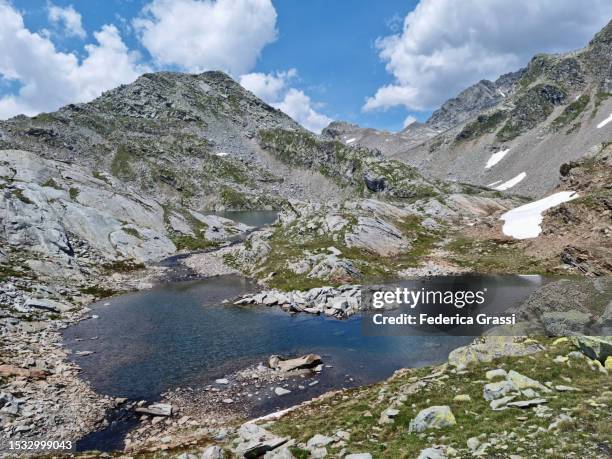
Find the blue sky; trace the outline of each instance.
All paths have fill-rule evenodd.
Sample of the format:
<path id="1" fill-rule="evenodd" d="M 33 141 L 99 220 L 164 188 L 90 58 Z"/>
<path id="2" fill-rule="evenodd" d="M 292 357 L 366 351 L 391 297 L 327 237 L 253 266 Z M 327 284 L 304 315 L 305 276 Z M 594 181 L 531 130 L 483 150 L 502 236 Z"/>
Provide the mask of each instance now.
<path id="1" fill-rule="evenodd" d="M 424 121 L 439 104 L 468 85 L 524 66 L 535 52 L 558 52 L 582 47 L 612 16 L 610 1 L 588 0 L 581 4 L 572 0 L 410 0 L 333 0 L 283 1 L 251 0 L 0 0 L 0 46 L 7 51 L 0 59 L 0 118 L 52 110 L 66 103 L 89 100 L 102 91 L 134 79 L 139 73 L 164 69 L 195 72 L 218 68 L 226 71 L 251 90 L 316 132 L 333 118 L 394 131 L 402 129 L 407 119 Z"/>

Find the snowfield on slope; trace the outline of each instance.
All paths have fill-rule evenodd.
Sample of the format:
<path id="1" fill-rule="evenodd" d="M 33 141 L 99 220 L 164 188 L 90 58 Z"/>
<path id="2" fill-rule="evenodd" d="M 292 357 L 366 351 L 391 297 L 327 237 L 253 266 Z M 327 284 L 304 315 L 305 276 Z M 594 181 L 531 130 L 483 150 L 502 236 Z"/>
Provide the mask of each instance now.
<path id="1" fill-rule="evenodd" d="M 499 191 L 503 191 L 509 189 L 513 187 L 523 180 L 526 176 L 526 172 L 521 172 L 520 174 L 496 187 L 494 189 Z"/>
<path id="2" fill-rule="evenodd" d="M 508 153 L 510 149 L 505 149 L 491 155 L 491 156 L 487 162 L 485 169 L 488 169 L 492 167 L 504 158 L 504 156 Z"/>
<path id="3" fill-rule="evenodd" d="M 603 127 L 612 121 L 612 114 L 609 115 L 609 116 L 597 125 L 597 127 L 598 129 Z"/>
<path id="4" fill-rule="evenodd" d="M 502 230 L 505 235 L 518 239 L 536 238 L 541 232 L 541 225 L 543 218 L 543 212 L 562 203 L 572 200 L 578 197 L 578 193 L 571 191 L 563 191 L 551 195 L 544 198 L 513 209 L 503 214 L 500 218 L 504 223 Z"/>

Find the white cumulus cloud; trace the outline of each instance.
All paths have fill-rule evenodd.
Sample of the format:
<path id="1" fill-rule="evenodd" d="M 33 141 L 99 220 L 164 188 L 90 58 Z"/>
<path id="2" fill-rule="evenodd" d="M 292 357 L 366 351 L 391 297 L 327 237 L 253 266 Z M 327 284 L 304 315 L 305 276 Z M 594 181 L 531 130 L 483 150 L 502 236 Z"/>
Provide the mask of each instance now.
<path id="1" fill-rule="evenodd" d="M 540 52 L 560 52 L 582 47 L 612 17 L 612 3 L 608 0 L 513 0 L 421 0 L 417 7 L 405 17 L 401 32 L 377 40 L 378 54 L 395 81 L 379 89 L 374 96 L 368 98 L 362 108 L 366 111 L 400 105 L 416 110 L 425 110 L 434 108 L 466 87 L 484 78 L 494 79 L 501 74 L 518 69 L 526 64 L 533 54 Z"/>
<path id="2" fill-rule="evenodd" d="M 138 56 L 127 49 L 115 25 L 106 25 L 93 34 L 97 43 L 85 45 L 86 56 L 81 60 L 74 53 L 64 53 L 57 51 L 53 43 L 45 36 L 29 31 L 25 26 L 21 14 L 5 1 L 0 0 L 0 42 L 3 46 L 3 50 L 0 54 L 0 75 L 2 79 L 18 83 L 19 88 L 16 94 L 8 94 L 0 97 L 0 119 L 4 119 L 21 113 L 31 115 L 44 111 L 54 110 L 65 104 L 88 101 L 98 96 L 104 91 L 133 80 L 147 68 L 138 64 Z"/>
<path id="3" fill-rule="evenodd" d="M 67 36 L 74 36 L 82 39 L 86 38 L 86 32 L 83 27 L 81 14 L 76 11 L 72 5 L 65 7 L 60 7 L 49 3 L 48 8 L 48 19 L 53 24 L 59 24 L 63 26 L 64 32 Z"/>
<path id="4" fill-rule="evenodd" d="M 332 119 L 316 111 L 313 107 L 311 99 L 302 91 L 291 87 L 282 101 L 274 105 L 279 109 L 288 115 L 308 129 L 314 132 L 318 133 L 332 121 Z"/>
<path id="5" fill-rule="evenodd" d="M 294 68 L 290 70 L 267 74 L 258 72 L 251 73 L 240 76 L 239 81 L 242 86 L 252 92 L 260 98 L 269 103 L 273 103 L 278 102 L 286 91 L 289 81 L 297 76 L 297 72 Z"/>
<path id="6" fill-rule="evenodd" d="M 276 24 L 277 14 L 271 0 L 154 0 L 143 9 L 141 14 L 133 23 L 142 44 L 149 52 L 158 66 L 175 66 L 180 69 L 195 72 L 210 70 L 222 70 L 233 75 L 240 75 L 247 72 L 253 68 L 263 48 L 277 38 Z"/>
<path id="7" fill-rule="evenodd" d="M 414 123 L 417 121 L 417 118 L 411 115 L 404 120 L 403 127 L 405 128 Z"/>
<path id="8" fill-rule="evenodd" d="M 271 105 L 281 110 L 303 126 L 312 131 L 318 133 L 333 120 L 322 113 L 317 112 L 311 99 L 301 90 L 289 86 L 291 81 L 297 77 L 297 72 L 294 68 L 290 70 L 268 74 L 262 73 L 253 73 L 242 75 L 239 80 L 241 85 Z"/>

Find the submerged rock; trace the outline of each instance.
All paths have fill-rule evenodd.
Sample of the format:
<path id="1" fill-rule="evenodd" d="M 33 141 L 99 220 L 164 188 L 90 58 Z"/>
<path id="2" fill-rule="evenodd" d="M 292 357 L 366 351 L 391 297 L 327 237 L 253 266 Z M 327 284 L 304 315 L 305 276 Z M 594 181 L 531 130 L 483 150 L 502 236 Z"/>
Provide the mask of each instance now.
<path id="1" fill-rule="evenodd" d="M 279 386 L 274 389 L 274 393 L 278 396 L 281 396 L 286 395 L 291 393 L 291 391 L 287 389 L 283 388 Z"/>

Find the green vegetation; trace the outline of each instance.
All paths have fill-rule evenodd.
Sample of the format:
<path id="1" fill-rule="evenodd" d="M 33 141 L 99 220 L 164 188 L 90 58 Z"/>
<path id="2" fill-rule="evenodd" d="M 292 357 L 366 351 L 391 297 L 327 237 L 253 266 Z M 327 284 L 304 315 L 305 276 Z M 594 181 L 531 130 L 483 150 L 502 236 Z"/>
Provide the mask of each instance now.
<path id="1" fill-rule="evenodd" d="M 549 272 L 553 267 L 540 260 L 526 254 L 519 240 L 503 240 L 475 239 L 460 235 L 457 235 L 444 247 L 451 252 L 450 261 L 461 267 L 469 268 L 475 272 L 498 273 L 505 273 L 540 274 Z"/>
<path id="2" fill-rule="evenodd" d="M 340 142 L 319 140 L 312 135 L 302 131 L 288 131 L 280 129 L 259 131 L 261 147 L 272 153 L 282 161 L 290 165 L 314 170 L 331 179 L 342 187 L 351 186 L 360 195 L 369 195 L 372 190 L 368 190 L 365 181 L 365 176 L 385 185 L 380 189 L 375 191 L 383 196 L 399 199 L 417 199 L 439 195 L 435 186 L 423 178 L 416 169 L 402 162 L 394 160 L 384 160 L 376 156 L 368 149 L 347 146 Z"/>
<path id="3" fill-rule="evenodd" d="M 130 227 L 122 227 L 122 230 L 126 233 L 136 238 L 141 239 L 142 239 L 142 237 L 140 233 L 139 233 L 137 229 Z"/>
<path id="4" fill-rule="evenodd" d="M 539 84 L 528 89 L 517 101 L 514 109 L 510 112 L 508 120 L 504 125 L 497 133 L 497 139 L 503 142 L 512 140 L 521 134 L 533 128 L 542 122 L 546 120 L 553 111 L 555 106 L 564 102 L 567 96 L 565 90 L 557 86 L 548 84 Z"/>
<path id="5" fill-rule="evenodd" d="M 41 113 L 33 117 L 33 120 L 41 122 L 52 122 L 57 120 L 54 114 L 52 113 Z"/>
<path id="6" fill-rule="evenodd" d="M 26 266 L 19 267 L 15 266 L 0 265 L 0 280 L 4 280 L 8 279 L 12 277 L 22 277 L 25 271 L 30 269 Z"/>
<path id="7" fill-rule="evenodd" d="M 599 90 L 595 95 L 594 102 L 594 108 L 591 114 L 591 118 L 594 118 L 596 115 L 600 106 L 603 102 L 605 100 L 610 97 L 612 97 L 612 93 Z"/>
<path id="8" fill-rule="evenodd" d="M 413 216 L 392 222 L 411 242 L 410 247 L 398 255 L 385 257 L 357 247 L 348 247 L 345 242 L 345 236 L 356 224 L 355 217 L 345 216 L 349 222 L 342 230 L 331 234 L 322 231 L 318 223 L 310 224 L 304 229 L 303 222 L 295 222 L 285 227 L 278 225 L 269 240 L 271 250 L 264 262 L 257 266 L 252 266 L 248 269 L 256 270 L 258 278 L 264 278 L 270 275 L 269 285 L 280 290 L 304 290 L 325 285 L 339 285 L 348 281 L 373 282 L 396 279 L 399 270 L 418 266 L 423 257 L 427 255 L 435 243 L 441 239 L 443 231 L 428 231 L 423 228 L 419 217 Z M 305 274 L 299 274 L 288 268 L 290 264 L 317 254 L 328 254 L 328 248 L 333 246 L 341 251 L 343 260 L 350 261 L 360 273 L 360 277 L 352 279 L 341 278 L 335 279 L 309 277 Z M 235 261 L 229 258 L 227 263 L 235 265 Z M 310 222 L 318 222 L 313 217 Z"/>
<path id="9" fill-rule="evenodd" d="M 533 57 L 524 73 L 518 83 L 521 88 L 527 88 L 540 78 L 544 72 L 546 68 L 550 67 L 551 57 L 545 54 L 538 54 Z"/>
<path id="10" fill-rule="evenodd" d="M 170 238 L 178 250 L 193 251 L 216 247 L 219 243 L 208 240 L 205 236 L 207 225 L 197 219 L 187 211 L 182 208 L 176 209 L 170 205 L 164 205 L 164 220 L 167 228 L 170 234 Z M 173 211 L 181 215 L 186 220 L 194 235 L 186 235 L 173 231 L 169 223 L 170 216 Z"/>
<path id="11" fill-rule="evenodd" d="M 133 155 L 128 146 L 123 145 L 119 145 L 113 158 L 111 165 L 111 171 L 114 176 L 118 178 L 128 179 L 132 179 L 136 176 L 130 164 Z"/>
<path id="12" fill-rule="evenodd" d="M 591 98 L 587 95 L 581 95 L 578 99 L 568 105 L 558 117 L 554 119 L 551 124 L 551 128 L 556 131 L 557 131 L 573 122 L 586 108 Z"/>
<path id="13" fill-rule="evenodd" d="M 141 263 L 137 263 L 132 260 L 118 260 L 103 264 L 102 266 L 104 270 L 110 273 L 119 272 L 130 272 L 146 268 L 145 265 Z"/>
<path id="14" fill-rule="evenodd" d="M 78 198 L 79 192 L 80 192 L 78 188 L 71 187 L 69 190 L 69 195 L 72 200 L 76 200 L 77 196 Z"/>
<path id="15" fill-rule="evenodd" d="M 475 121 L 468 123 L 456 137 L 456 141 L 463 141 L 475 139 L 487 133 L 493 133 L 501 122 L 507 118 L 507 112 L 498 110 L 492 113 L 479 115 Z"/>
<path id="16" fill-rule="evenodd" d="M 239 191 L 229 186 L 221 186 L 219 194 L 221 200 L 226 207 L 233 209 L 247 209 L 251 207 L 251 200 L 247 194 Z"/>
<path id="17" fill-rule="evenodd" d="M 401 371 L 387 381 L 369 386 L 342 391 L 286 415 L 271 426 L 270 430 L 281 436 L 290 436 L 300 443 L 304 443 L 315 434 L 332 435 L 338 430 L 349 431 L 351 436 L 344 447 L 349 453 L 368 452 L 375 458 L 416 458 L 421 450 L 437 444 L 446 445 L 460 451 L 457 457 L 465 457 L 468 438 L 481 436 L 482 443 L 494 438 L 486 452 L 485 457 L 508 457 L 513 454 L 552 458 L 577 457 L 591 457 L 612 434 L 609 408 L 612 398 L 610 390 L 611 377 L 590 369 L 585 359 L 571 360 L 571 365 L 553 363 L 554 356 L 567 354 L 575 349 L 568 342 L 552 346 L 552 339 L 542 338 L 538 340 L 548 346 L 547 351 L 520 358 L 514 357 L 501 358 L 491 363 L 474 364 L 461 374 L 454 373 L 443 367 L 429 367 Z M 513 370 L 541 382 L 578 387 L 580 392 L 557 392 L 546 397 L 551 416 L 538 416 L 536 410 L 509 409 L 493 411 L 483 396 L 484 376 L 486 371 L 495 368 Z M 408 425 L 421 409 L 439 405 L 448 405 L 456 418 L 456 425 L 440 429 L 432 429 L 420 434 L 409 432 Z M 404 392 L 404 401 L 397 406 L 399 413 L 392 424 L 379 425 L 378 420 L 383 410 L 390 406 L 390 398 Z M 549 431 L 550 424 L 562 413 L 569 415 L 571 420 L 560 423 L 554 434 Z M 470 401 L 455 401 L 454 397 L 459 394 L 470 395 Z M 338 450 L 331 446 L 330 455 L 335 455 Z M 430 377 L 439 370 L 440 377 Z"/>
<path id="18" fill-rule="evenodd" d="M 107 289 L 98 285 L 90 285 L 92 286 L 85 287 L 80 289 L 81 293 L 85 294 L 92 295 L 97 298 L 106 298 L 114 295 L 118 293 L 117 291 L 111 289 Z"/>
<path id="19" fill-rule="evenodd" d="M 177 248 L 179 250 L 189 251 L 193 251 L 216 247 L 218 244 L 205 238 L 205 237 L 201 235 L 197 236 L 181 235 L 174 235 L 170 237 L 170 238 Z"/>
<path id="20" fill-rule="evenodd" d="M 289 131 L 281 129 L 259 130 L 259 140 L 262 147 L 272 153 L 283 162 L 287 164 L 317 171 L 341 185 L 357 186 L 361 180 L 359 176 L 364 169 L 364 160 L 372 155 L 368 150 L 349 147 L 338 141 L 328 141 L 318 140 L 312 135 L 304 131 Z M 344 172 L 351 171 L 350 175 Z"/>
<path id="21" fill-rule="evenodd" d="M 42 184 L 42 186 L 47 187 L 53 188 L 58 190 L 62 190 L 62 189 L 53 178 L 50 178 Z"/>
<path id="22" fill-rule="evenodd" d="M 247 167 L 241 163 L 227 158 L 211 155 L 207 161 L 205 162 L 203 167 L 205 174 L 218 178 L 226 179 L 239 184 L 251 184 L 251 182 Z"/>
<path id="23" fill-rule="evenodd" d="M 310 451 L 308 450 L 297 447 L 290 447 L 289 449 L 292 454 L 295 458 L 296 459 L 308 459 L 310 455 Z"/>
<path id="24" fill-rule="evenodd" d="M 18 199 L 25 204 L 34 204 L 34 202 L 24 195 L 23 190 L 19 189 L 12 189 L 12 194 L 18 198 L 16 199 Z"/>

